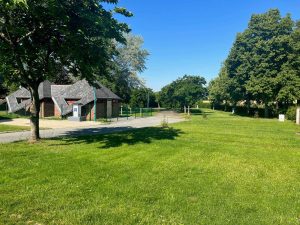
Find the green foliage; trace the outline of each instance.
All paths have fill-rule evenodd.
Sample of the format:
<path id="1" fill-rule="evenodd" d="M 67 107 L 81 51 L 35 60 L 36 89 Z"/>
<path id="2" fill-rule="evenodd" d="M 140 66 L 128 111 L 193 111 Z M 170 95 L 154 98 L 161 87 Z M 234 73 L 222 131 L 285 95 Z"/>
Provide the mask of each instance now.
<path id="1" fill-rule="evenodd" d="M 17 7 L 6 10 L 3 6 L 3 2 L 0 3 L 1 18 L 0 27 L 1 40 L 0 47 L 2 53 L 0 57 L 0 70 L 7 80 L 21 84 L 23 87 L 30 88 L 37 85 L 46 79 L 51 80 L 55 79 L 59 70 L 63 67 L 70 73 L 81 78 L 85 78 L 92 82 L 98 75 L 107 75 L 111 59 L 117 53 L 111 46 L 112 41 L 115 39 L 120 42 L 124 42 L 123 32 L 128 30 L 127 26 L 115 20 L 110 12 L 105 10 L 99 2 L 95 0 L 91 1 L 82 1 L 81 5 L 71 1 L 45 1 L 27 0 L 27 8 Z"/>
<path id="2" fill-rule="evenodd" d="M 133 107 L 138 107 L 143 108 L 148 107 L 148 99 L 149 101 L 149 107 L 157 107 L 157 105 L 155 95 L 152 89 L 146 88 L 140 87 L 142 88 L 134 89 L 133 88 L 130 98 L 130 106 Z"/>
<path id="3" fill-rule="evenodd" d="M 286 115 L 287 119 L 292 121 L 296 121 L 296 112 L 297 108 L 296 106 L 293 106 L 289 107 L 286 113 Z"/>
<path id="4" fill-rule="evenodd" d="M 122 98 L 123 102 L 129 103 L 133 89 L 144 88 L 144 83 L 142 79 L 137 75 L 146 69 L 146 61 L 149 54 L 147 50 L 143 49 L 143 41 L 142 37 L 129 34 L 123 34 L 126 40 L 126 44 L 118 43 L 114 43 L 118 54 L 114 58 L 114 65 L 110 72 L 109 77 L 102 78 L 100 81 Z"/>
<path id="5" fill-rule="evenodd" d="M 300 205 L 299 207 L 300 141 L 295 132 L 300 132 L 300 128 L 289 122 L 280 124 L 277 120 L 252 119 L 244 117 L 232 116 L 228 113 L 207 111 L 207 121 L 200 116 L 192 116 L 191 121 L 175 124 L 169 124 L 170 128 L 164 129 L 160 127 L 145 128 L 112 134 L 44 140 L 34 145 L 23 142 L 8 144 L 0 144 L 0 209 L 0 224 L 134 224 L 166 224 L 251 225 L 298 224 Z"/>
<path id="6" fill-rule="evenodd" d="M 5 87 L 4 82 L 3 76 L 0 74 L 0 97 L 5 96 L 6 96 L 7 92 L 8 94 L 8 89 Z"/>
<path id="7" fill-rule="evenodd" d="M 214 102 L 230 101 L 233 105 L 240 101 L 246 101 L 249 105 L 251 100 L 265 105 L 266 117 L 274 101 L 291 104 L 295 100 L 300 99 L 300 42 L 300 37 L 299 22 L 296 27 L 290 16 L 281 17 L 279 10 L 275 9 L 262 14 L 253 14 L 247 29 L 243 32 L 238 34 L 236 40 L 224 65 L 218 77 L 210 84 L 210 99 Z"/>
<path id="8" fill-rule="evenodd" d="M 169 128 L 169 126 L 168 119 L 165 117 L 164 117 L 161 123 L 161 127 L 164 128 Z"/>
<path id="9" fill-rule="evenodd" d="M 34 0 L 26 0 L 26 7 L 18 1 L 13 1 L 1 0 L 0 5 L 0 72 L 7 81 L 16 85 L 20 85 L 30 90 L 32 101 L 31 110 L 31 120 L 33 124 L 33 139 L 39 139 L 39 129 L 38 125 L 40 105 L 38 93 L 38 87 L 40 83 L 46 80 L 53 81 L 57 79 L 62 68 L 74 76 L 80 79 L 84 78 L 91 83 L 95 82 L 97 78 L 108 75 L 113 65 L 112 59 L 117 53 L 114 43 L 114 41 L 125 43 L 124 32 L 129 32 L 129 28 L 126 24 L 118 22 L 113 15 L 113 12 L 107 10 L 103 7 L 103 3 L 111 3 L 116 4 L 119 0 L 83 0 L 79 1 L 67 0 L 62 1 Z M 116 11 L 126 15 L 125 10 L 116 9 Z"/>
<path id="10" fill-rule="evenodd" d="M 199 108 L 203 108 L 210 109 L 212 105 L 210 102 L 204 102 L 201 100 L 197 102 L 196 103 L 196 107 L 198 105 Z"/>
<path id="11" fill-rule="evenodd" d="M 206 82 L 204 78 L 199 76 L 184 75 L 183 77 L 178 79 L 170 84 L 162 88 L 158 95 L 158 101 L 161 107 L 170 108 L 181 108 L 185 106 L 194 106 L 197 101 L 204 99 L 207 95 L 207 90 L 205 86 Z"/>
<path id="12" fill-rule="evenodd" d="M 230 95 L 230 91 L 229 84 L 230 80 L 225 66 L 223 65 L 219 74 L 219 76 L 210 82 L 208 87 L 209 95 L 209 100 L 214 104 L 223 103 L 223 101 L 227 101 L 231 99 Z"/>

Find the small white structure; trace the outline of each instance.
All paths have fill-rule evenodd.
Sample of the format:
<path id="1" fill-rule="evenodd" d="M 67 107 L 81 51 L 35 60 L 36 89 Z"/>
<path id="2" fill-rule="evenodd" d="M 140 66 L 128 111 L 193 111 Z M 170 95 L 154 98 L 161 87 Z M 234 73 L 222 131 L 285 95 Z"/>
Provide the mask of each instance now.
<path id="1" fill-rule="evenodd" d="M 73 115 L 72 117 L 68 117 L 68 120 L 71 121 L 77 121 L 79 122 L 85 120 L 84 117 L 81 116 L 81 111 L 82 105 L 77 103 L 74 103 L 73 106 Z"/>
<path id="2" fill-rule="evenodd" d="M 296 124 L 299 125 L 300 125 L 300 108 L 297 108 L 296 117 Z"/>
<path id="3" fill-rule="evenodd" d="M 285 115 L 283 114 L 279 114 L 279 122 L 285 122 Z"/>

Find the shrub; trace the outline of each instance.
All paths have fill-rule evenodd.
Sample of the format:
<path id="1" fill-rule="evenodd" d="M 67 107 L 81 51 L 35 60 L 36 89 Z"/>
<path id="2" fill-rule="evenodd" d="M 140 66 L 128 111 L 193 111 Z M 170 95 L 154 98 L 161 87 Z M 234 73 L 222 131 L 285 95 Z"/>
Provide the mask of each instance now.
<path id="1" fill-rule="evenodd" d="M 293 106 L 289 107 L 286 113 L 286 115 L 287 119 L 292 121 L 296 121 L 296 112 L 297 108 L 296 106 Z"/>
<path id="2" fill-rule="evenodd" d="M 190 113 L 193 114 L 199 114 L 197 115 L 202 114 L 202 110 L 200 109 L 190 109 Z"/>
<path id="3" fill-rule="evenodd" d="M 169 126 L 168 120 L 165 115 L 163 119 L 161 122 L 161 127 L 164 128 L 168 128 Z"/>
<path id="4" fill-rule="evenodd" d="M 198 105 L 199 108 L 206 108 L 210 109 L 212 105 L 210 102 L 207 102 L 199 101 L 195 104 Z"/>

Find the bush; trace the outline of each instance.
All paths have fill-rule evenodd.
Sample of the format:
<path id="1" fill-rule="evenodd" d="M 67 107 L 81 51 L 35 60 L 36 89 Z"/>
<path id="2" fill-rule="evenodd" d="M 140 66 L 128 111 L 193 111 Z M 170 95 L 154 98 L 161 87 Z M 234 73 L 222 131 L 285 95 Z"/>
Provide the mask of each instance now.
<path id="1" fill-rule="evenodd" d="M 296 106 L 293 106 L 289 107 L 286 113 L 286 115 L 287 119 L 292 121 L 296 121 L 296 112 L 297 108 Z"/>
<path id="2" fill-rule="evenodd" d="M 206 108 L 210 109 L 211 108 L 211 104 L 212 103 L 208 102 L 199 101 L 195 104 L 198 105 L 199 108 Z"/>
<path id="3" fill-rule="evenodd" d="M 163 120 L 161 122 L 161 127 L 164 128 L 169 128 L 168 118 L 167 120 L 166 116 L 164 116 Z"/>
<path id="4" fill-rule="evenodd" d="M 202 110 L 200 109 L 190 109 L 190 113 L 193 114 L 199 114 L 197 115 L 202 114 Z"/>
<path id="5" fill-rule="evenodd" d="M 7 106 L 5 102 L 4 104 L 1 104 L 0 107 L 0 111 L 6 111 L 7 110 Z"/>

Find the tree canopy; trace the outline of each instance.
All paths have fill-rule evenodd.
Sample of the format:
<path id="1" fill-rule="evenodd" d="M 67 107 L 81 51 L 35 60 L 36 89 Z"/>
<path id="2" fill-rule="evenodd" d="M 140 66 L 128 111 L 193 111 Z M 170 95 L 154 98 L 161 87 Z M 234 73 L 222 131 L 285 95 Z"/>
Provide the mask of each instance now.
<path id="1" fill-rule="evenodd" d="M 144 89 L 144 83 L 142 79 L 138 75 L 146 69 L 146 61 L 149 54 L 147 50 L 143 48 L 143 41 L 142 37 L 138 36 L 128 33 L 129 34 L 124 34 L 124 36 L 126 43 L 115 42 L 117 52 L 113 60 L 114 64 L 109 74 L 109 77 L 104 77 L 101 81 L 107 85 L 113 91 L 119 96 L 121 97 L 123 102 L 129 103 L 133 90 L 138 89 Z"/>
<path id="2" fill-rule="evenodd" d="M 178 79 L 174 81 L 170 84 L 162 88 L 163 89 L 159 92 L 158 99 L 159 104 L 163 107 L 170 108 L 182 108 L 185 106 L 192 106 L 198 101 L 206 97 L 207 93 L 207 89 L 205 88 L 206 82 L 204 78 L 199 76 L 185 75 L 183 77 Z"/>
<path id="3" fill-rule="evenodd" d="M 299 81 L 300 77 L 299 68 L 299 26 L 296 27 L 294 22 L 289 14 L 282 18 L 278 9 L 274 9 L 262 14 L 253 14 L 247 28 L 244 32 L 238 34 L 232 48 L 219 76 L 210 84 L 210 95 L 212 99 L 217 98 L 225 100 L 229 100 L 234 104 L 240 101 L 248 101 L 252 100 L 265 105 L 267 117 L 269 107 L 275 102 L 285 102 L 290 103 L 300 98 L 299 89 Z M 224 76 L 225 72 L 227 75 L 227 81 L 220 82 Z"/>
<path id="4" fill-rule="evenodd" d="M 131 95 L 130 99 L 130 103 L 129 103 L 131 107 L 136 107 L 145 108 L 149 106 L 149 107 L 157 107 L 156 98 L 155 94 L 152 89 L 144 87 L 140 87 L 140 88 L 133 89 Z M 148 104 L 149 102 L 149 105 Z"/>

